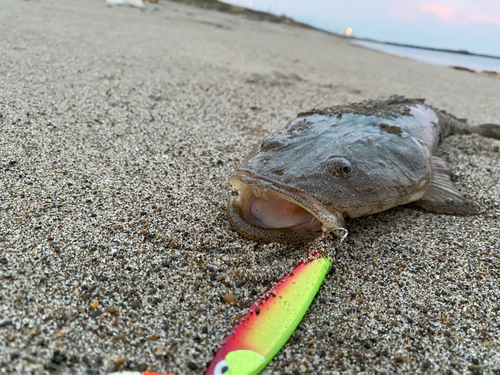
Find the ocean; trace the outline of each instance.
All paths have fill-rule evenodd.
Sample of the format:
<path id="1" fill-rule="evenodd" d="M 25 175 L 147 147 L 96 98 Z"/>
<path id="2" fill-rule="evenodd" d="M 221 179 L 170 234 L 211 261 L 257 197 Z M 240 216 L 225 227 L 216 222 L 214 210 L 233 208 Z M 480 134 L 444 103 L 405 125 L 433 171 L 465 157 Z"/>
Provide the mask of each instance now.
<path id="1" fill-rule="evenodd" d="M 422 49 L 418 48 L 398 46 L 366 41 L 354 40 L 351 43 L 382 51 L 391 54 L 405 57 L 431 64 L 445 66 L 457 66 L 479 71 L 494 71 L 500 74 L 500 58 L 495 58 L 440 51 Z"/>

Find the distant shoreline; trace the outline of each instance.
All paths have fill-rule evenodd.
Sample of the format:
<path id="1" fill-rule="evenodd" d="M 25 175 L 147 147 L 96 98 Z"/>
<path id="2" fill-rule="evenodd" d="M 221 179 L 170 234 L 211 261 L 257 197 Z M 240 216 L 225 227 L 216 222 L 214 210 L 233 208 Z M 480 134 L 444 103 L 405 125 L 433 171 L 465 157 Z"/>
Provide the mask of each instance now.
<path id="1" fill-rule="evenodd" d="M 362 41 L 388 45 L 401 47 L 405 47 L 426 50 L 459 54 L 471 56 L 485 57 L 486 58 L 500 59 L 500 56 L 490 55 L 486 54 L 482 54 L 470 52 L 466 50 L 457 50 L 441 48 L 428 47 L 409 44 L 398 43 L 394 42 L 381 41 L 369 38 L 362 38 L 344 35 L 335 33 L 330 33 L 340 37 L 351 40 Z"/>
<path id="2" fill-rule="evenodd" d="M 182 3 L 233 14 L 239 14 L 249 19 L 287 24 L 299 27 L 317 30 L 325 33 L 352 40 L 364 41 L 388 45 L 435 51 L 459 54 L 497 59 L 500 59 L 500 56 L 476 53 L 465 50 L 459 50 L 421 46 L 416 45 L 376 40 L 375 39 L 358 37 L 352 36 L 348 36 L 316 27 L 302 22 L 297 21 L 292 18 L 283 15 L 279 16 L 267 12 L 255 10 L 215 0 L 168 0 L 170 1 Z"/>

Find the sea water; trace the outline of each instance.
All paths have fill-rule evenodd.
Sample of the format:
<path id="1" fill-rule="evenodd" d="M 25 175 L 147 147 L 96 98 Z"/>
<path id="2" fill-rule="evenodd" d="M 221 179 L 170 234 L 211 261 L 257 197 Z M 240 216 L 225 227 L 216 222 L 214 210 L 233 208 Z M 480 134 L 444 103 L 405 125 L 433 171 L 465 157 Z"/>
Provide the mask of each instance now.
<path id="1" fill-rule="evenodd" d="M 500 74 L 500 58 L 494 58 L 456 53 L 423 49 L 410 47 L 398 46 L 366 41 L 354 40 L 352 43 L 378 50 L 391 54 L 405 57 L 431 64 L 445 66 L 456 66 L 463 67 L 477 71 L 495 71 Z"/>

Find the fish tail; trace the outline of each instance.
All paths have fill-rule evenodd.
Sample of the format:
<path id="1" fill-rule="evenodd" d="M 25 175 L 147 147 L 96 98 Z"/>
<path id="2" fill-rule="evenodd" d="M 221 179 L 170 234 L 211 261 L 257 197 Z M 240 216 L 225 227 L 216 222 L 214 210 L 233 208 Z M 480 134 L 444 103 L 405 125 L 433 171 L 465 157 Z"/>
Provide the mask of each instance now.
<path id="1" fill-rule="evenodd" d="M 473 127 L 473 133 L 475 133 L 483 136 L 489 138 L 500 140 L 500 125 L 498 124 L 487 123 L 483 124 L 477 125 Z"/>
<path id="2" fill-rule="evenodd" d="M 441 136 L 442 138 L 450 136 L 456 134 L 477 134 L 489 138 L 500 140 L 500 125 L 491 123 L 488 123 L 476 125 L 468 124 L 466 119 L 459 119 L 442 111 L 438 111 L 437 114 L 439 119 L 439 123 L 441 128 Z"/>

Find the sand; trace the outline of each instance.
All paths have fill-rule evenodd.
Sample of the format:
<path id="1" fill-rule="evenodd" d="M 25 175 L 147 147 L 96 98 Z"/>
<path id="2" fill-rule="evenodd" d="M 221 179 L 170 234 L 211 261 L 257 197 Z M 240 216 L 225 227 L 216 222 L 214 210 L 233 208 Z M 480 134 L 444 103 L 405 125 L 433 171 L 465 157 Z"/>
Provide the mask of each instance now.
<path id="1" fill-rule="evenodd" d="M 244 239 L 231 228 L 224 213 L 231 190 L 227 179 L 256 141 L 286 125 L 301 110 L 396 94 L 426 98 L 428 103 L 475 123 L 500 122 L 500 77 L 433 66 L 351 45 L 346 40 L 318 31 L 265 22 L 164 1 L 139 9 L 104 5 L 104 1 L 1 0 L 0 19 L 0 373 L 103 373 L 127 369 L 200 374 L 235 320 L 258 295 L 317 246 L 333 251 L 337 245 L 331 236 L 311 245 L 264 244 Z M 500 370 L 500 232 L 500 142 L 474 135 L 448 137 L 438 152 L 451 167 L 455 184 L 482 209 L 482 214 L 471 217 L 435 215 L 410 207 L 399 207 L 380 214 L 348 221 L 349 236 L 337 254 L 332 270 L 292 339 L 269 365 L 264 374 L 391 372 L 477 373 Z M 223 297 L 231 292 L 240 300 L 238 305 L 224 303 Z"/>

